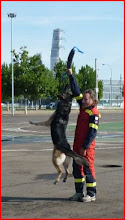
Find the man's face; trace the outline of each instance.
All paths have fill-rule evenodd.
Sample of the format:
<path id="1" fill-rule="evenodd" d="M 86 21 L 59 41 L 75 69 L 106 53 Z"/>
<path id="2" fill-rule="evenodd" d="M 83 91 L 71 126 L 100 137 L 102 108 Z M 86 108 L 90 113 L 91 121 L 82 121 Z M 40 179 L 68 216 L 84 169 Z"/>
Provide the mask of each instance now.
<path id="1" fill-rule="evenodd" d="M 84 95 L 83 93 L 83 100 L 82 98 L 83 107 L 86 108 L 87 108 L 93 105 L 93 101 L 92 98 L 91 98 L 89 93 L 85 93 Z"/>

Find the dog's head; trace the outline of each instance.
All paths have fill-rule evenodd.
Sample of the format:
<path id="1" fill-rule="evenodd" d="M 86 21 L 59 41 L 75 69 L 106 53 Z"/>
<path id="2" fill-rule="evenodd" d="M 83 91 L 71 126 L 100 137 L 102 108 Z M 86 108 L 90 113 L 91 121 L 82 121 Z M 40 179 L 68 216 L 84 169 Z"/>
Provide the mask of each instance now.
<path id="1" fill-rule="evenodd" d="M 63 100 L 65 102 L 72 102 L 72 99 L 73 97 L 71 93 L 69 84 L 66 84 L 66 85 L 62 93 L 63 94 L 58 95 L 58 98 L 59 100 Z"/>
<path id="2" fill-rule="evenodd" d="M 57 108 L 58 111 L 59 109 L 59 113 L 60 113 L 64 115 L 68 115 L 70 113 L 72 102 L 73 95 L 71 93 L 69 84 L 66 84 L 65 88 L 64 89 L 64 90 L 61 95 L 58 95 L 59 102 Z"/>

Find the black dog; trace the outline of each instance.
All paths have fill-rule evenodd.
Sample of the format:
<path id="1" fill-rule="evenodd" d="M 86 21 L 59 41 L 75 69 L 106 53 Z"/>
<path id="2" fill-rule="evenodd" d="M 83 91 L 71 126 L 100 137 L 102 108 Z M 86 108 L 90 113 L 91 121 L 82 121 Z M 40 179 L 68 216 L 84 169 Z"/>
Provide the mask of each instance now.
<path id="1" fill-rule="evenodd" d="M 62 175 L 62 170 L 60 165 L 63 164 L 65 169 L 66 174 L 64 180 L 62 181 L 66 182 L 69 172 L 68 168 L 70 159 L 71 157 L 75 160 L 77 164 L 82 165 L 85 167 L 88 167 L 88 162 L 86 159 L 72 151 L 66 137 L 66 129 L 68 122 L 69 118 L 69 114 L 71 110 L 72 100 L 73 97 L 72 96 L 69 89 L 69 85 L 66 85 L 62 95 L 58 96 L 59 99 L 56 111 L 54 113 L 49 119 L 48 121 L 36 123 L 30 122 L 31 124 L 49 126 L 50 124 L 51 128 L 51 135 L 54 146 L 53 155 L 53 163 L 56 168 L 58 172 L 58 176 L 55 182 L 55 185 L 59 181 Z M 70 69 L 72 65 L 73 55 L 74 57 L 75 51 L 75 46 L 70 52 L 67 61 L 67 69 Z"/>
<path id="2" fill-rule="evenodd" d="M 48 121 L 37 123 L 30 122 L 31 124 L 49 126 L 50 124 L 51 130 L 51 135 L 54 146 L 53 155 L 53 163 L 56 168 L 58 172 L 58 176 L 55 182 L 55 184 L 58 183 L 62 175 L 62 170 L 60 165 L 63 164 L 66 172 L 65 176 L 63 181 L 66 182 L 69 172 L 68 168 L 70 159 L 71 157 L 75 160 L 77 164 L 82 165 L 85 167 L 88 167 L 88 162 L 86 159 L 72 151 L 66 137 L 66 129 L 68 122 L 69 118 L 69 114 L 71 110 L 72 98 L 72 96 L 70 92 L 69 91 L 69 85 L 66 85 L 66 86 L 62 95 L 58 96 L 59 99 L 56 111 L 54 113 L 49 119 Z"/>

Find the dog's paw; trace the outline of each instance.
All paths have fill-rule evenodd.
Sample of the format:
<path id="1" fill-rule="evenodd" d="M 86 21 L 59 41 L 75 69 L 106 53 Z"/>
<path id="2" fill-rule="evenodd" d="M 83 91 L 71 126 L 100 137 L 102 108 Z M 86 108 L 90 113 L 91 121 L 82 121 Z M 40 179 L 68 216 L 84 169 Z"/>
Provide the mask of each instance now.
<path id="1" fill-rule="evenodd" d="M 58 184 L 59 181 L 57 179 L 54 183 L 55 185 Z"/>

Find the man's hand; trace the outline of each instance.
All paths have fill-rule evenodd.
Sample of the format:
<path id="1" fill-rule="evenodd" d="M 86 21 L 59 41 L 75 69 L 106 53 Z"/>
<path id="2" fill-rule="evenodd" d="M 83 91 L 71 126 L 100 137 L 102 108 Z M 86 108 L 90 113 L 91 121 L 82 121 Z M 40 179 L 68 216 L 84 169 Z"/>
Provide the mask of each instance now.
<path id="1" fill-rule="evenodd" d="M 86 156 L 86 150 L 85 150 L 82 148 L 81 147 L 80 154 L 82 156 Z"/>
<path id="2" fill-rule="evenodd" d="M 72 69 L 67 69 L 67 73 L 68 75 L 72 75 L 73 73 L 72 74 Z"/>

